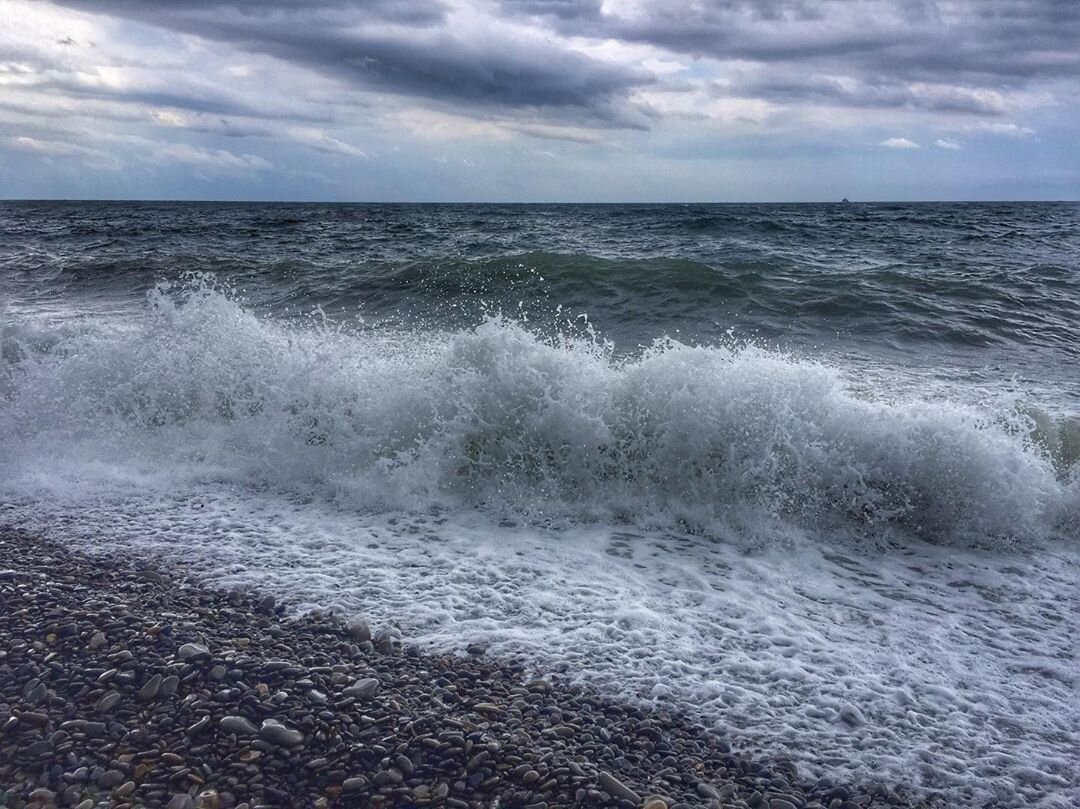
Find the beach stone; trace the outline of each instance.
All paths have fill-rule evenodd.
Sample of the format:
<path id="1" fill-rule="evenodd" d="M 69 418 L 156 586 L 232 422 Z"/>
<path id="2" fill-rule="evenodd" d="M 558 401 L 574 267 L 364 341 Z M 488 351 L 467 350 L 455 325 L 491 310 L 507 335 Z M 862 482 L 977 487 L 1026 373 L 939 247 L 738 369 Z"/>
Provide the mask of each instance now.
<path id="1" fill-rule="evenodd" d="M 401 631 L 393 627 L 387 627 L 377 631 L 372 639 L 376 650 L 380 653 L 386 655 L 390 655 L 395 653 L 400 650 L 402 644 Z"/>
<path id="2" fill-rule="evenodd" d="M 344 696 L 365 700 L 373 698 L 380 688 L 380 681 L 375 678 L 365 678 L 355 681 L 353 685 L 346 688 L 342 692 Z"/>
<path id="3" fill-rule="evenodd" d="M 279 746 L 290 747 L 301 745 L 304 740 L 304 734 L 297 730 L 289 728 L 275 720 L 269 719 L 263 722 L 259 732 L 260 737 L 271 743 Z"/>
<path id="4" fill-rule="evenodd" d="M 723 797 L 717 789 L 706 783 L 702 782 L 698 782 L 696 788 L 697 793 L 703 798 L 720 799 Z"/>
<path id="5" fill-rule="evenodd" d="M 91 651 L 95 651 L 106 645 L 107 641 L 106 635 L 99 630 L 94 633 L 89 640 L 88 647 Z"/>
<path id="6" fill-rule="evenodd" d="M 603 771 L 598 774 L 599 785 L 610 795 L 616 798 L 630 801 L 636 806 L 641 803 L 641 797 L 635 792 L 621 782 L 610 773 Z"/>
<path id="7" fill-rule="evenodd" d="M 49 723 L 49 719 L 48 715 L 38 712 L 29 711 L 21 713 L 17 719 L 24 724 L 36 727 L 46 727 Z"/>
<path id="8" fill-rule="evenodd" d="M 346 630 L 349 637 L 357 642 L 371 641 L 372 636 L 368 622 L 362 618 L 352 618 L 346 624 Z"/>
<path id="9" fill-rule="evenodd" d="M 404 755 L 398 755 L 395 759 L 395 763 L 397 767 L 406 778 L 410 777 L 414 771 L 414 766 L 411 759 Z"/>
<path id="10" fill-rule="evenodd" d="M 159 692 L 162 681 L 162 674 L 154 674 L 142 687 L 138 694 L 139 699 L 143 701 L 150 701 L 156 698 Z"/>
<path id="11" fill-rule="evenodd" d="M 219 724 L 219 728 L 224 732 L 233 734 L 239 736 L 254 736 L 259 735 L 259 730 L 252 722 L 241 716 L 229 715 L 222 718 Z"/>
<path id="12" fill-rule="evenodd" d="M 124 773 L 115 769 L 110 769 L 101 774 L 97 781 L 98 786 L 103 789 L 110 790 L 120 785 L 124 780 Z"/>
<path id="13" fill-rule="evenodd" d="M 125 798 L 133 793 L 136 789 L 136 785 L 134 781 L 127 781 L 115 789 L 113 793 L 114 797 L 119 798 Z"/>
<path id="14" fill-rule="evenodd" d="M 876 784 L 854 796 L 826 780 L 804 781 L 789 761 L 737 755 L 709 729 L 692 725 L 662 706 L 639 707 L 565 682 L 561 676 L 530 681 L 524 659 L 416 650 L 414 655 L 387 657 L 370 654 L 372 643 L 351 638 L 335 612 L 294 616 L 256 612 L 257 594 L 237 599 L 203 589 L 193 580 L 133 575 L 121 554 L 101 579 L 84 563 L 69 574 L 58 551 L 46 576 L 35 571 L 37 541 L 25 560 L 9 553 L 8 535 L 0 528 L 0 558 L 30 570 L 0 590 L 6 609 L 0 612 L 0 633 L 7 631 L 0 662 L 0 806 L 23 807 L 30 788 L 48 789 L 53 800 L 30 802 L 33 809 L 61 806 L 93 809 L 242 809 L 305 806 L 327 809 L 337 806 L 537 809 L 573 806 L 618 809 L 899 809 L 930 806 Z M 94 631 L 106 637 L 108 652 L 93 656 L 86 645 Z M 87 721 L 101 702 L 117 701 L 99 723 Z M 48 631 L 58 635 L 52 646 L 43 639 Z M 387 629 L 390 645 L 401 633 Z"/>
<path id="15" fill-rule="evenodd" d="M 47 740 L 40 740 L 29 745 L 25 748 L 25 752 L 30 756 L 35 757 L 39 757 L 47 755 L 51 753 L 53 749 L 53 745 L 51 741 Z"/>
<path id="16" fill-rule="evenodd" d="M 170 696 L 176 693 L 178 689 L 180 681 L 178 676 L 174 675 L 170 675 L 163 678 L 158 692 L 159 696 L 165 697 Z"/>
<path id="17" fill-rule="evenodd" d="M 121 700 L 121 694 L 115 691 L 111 691 L 101 697 L 94 706 L 94 710 L 99 713 L 106 713 L 112 711 Z"/>
<path id="18" fill-rule="evenodd" d="M 276 598 L 272 595 L 265 595 L 258 603 L 256 608 L 258 612 L 266 614 L 273 614 L 276 608 Z"/>
<path id="19" fill-rule="evenodd" d="M 187 660 L 196 658 L 209 657 L 210 653 L 207 647 L 200 644 L 192 643 L 185 643 L 178 649 L 177 656 L 182 660 Z"/>

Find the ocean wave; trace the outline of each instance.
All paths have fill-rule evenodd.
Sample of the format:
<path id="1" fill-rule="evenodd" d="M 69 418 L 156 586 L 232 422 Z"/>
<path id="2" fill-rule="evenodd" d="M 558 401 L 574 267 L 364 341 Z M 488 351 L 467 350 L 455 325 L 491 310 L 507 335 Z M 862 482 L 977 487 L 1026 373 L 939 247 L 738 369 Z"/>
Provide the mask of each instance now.
<path id="1" fill-rule="evenodd" d="M 781 522 L 814 531 L 841 526 L 869 536 L 899 530 L 942 542 L 1011 542 L 1037 539 L 1076 523 L 1080 508 L 1080 425 L 1017 406 L 992 409 L 945 401 L 872 399 L 854 394 L 839 369 L 761 349 L 690 346 L 666 338 L 630 357 L 617 357 L 608 343 L 586 334 L 540 337 L 521 323 L 493 316 L 474 328 L 453 331 L 347 330 L 319 320 L 287 323 L 259 317 L 229 294 L 203 283 L 156 288 L 141 321 L 80 321 L 60 327 L 10 323 L 4 328 L 0 397 L 0 461 L 33 476 L 122 476 L 172 488 L 207 480 L 266 487 L 372 510 L 471 507 L 510 511 L 527 519 L 603 520 L 698 530 Z"/>

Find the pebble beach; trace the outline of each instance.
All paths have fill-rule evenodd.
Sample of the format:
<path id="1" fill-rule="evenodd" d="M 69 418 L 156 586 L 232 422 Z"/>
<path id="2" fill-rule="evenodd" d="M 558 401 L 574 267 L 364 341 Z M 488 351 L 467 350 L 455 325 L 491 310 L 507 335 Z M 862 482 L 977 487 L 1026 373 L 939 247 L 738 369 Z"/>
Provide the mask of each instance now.
<path id="1" fill-rule="evenodd" d="M 790 761 L 748 757 L 685 717 L 611 700 L 528 669 L 518 661 L 492 659 L 480 645 L 459 656 L 434 655 L 408 642 L 394 626 L 371 627 L 360 617 L 314 612 L 299 615 L 258 592 L 211 590 L 184 572 L 114 555 L 83 555 L 20 531 L 0 532 L 0 805 L 8 807 L 167 807 L 171 809 L 250 809 L 257 806 L 366 807 L 560 807 L 797 809 L 937 806 L 932 797 L 913 798 L 883 784 L 855 786 L 803 779 Z"/>

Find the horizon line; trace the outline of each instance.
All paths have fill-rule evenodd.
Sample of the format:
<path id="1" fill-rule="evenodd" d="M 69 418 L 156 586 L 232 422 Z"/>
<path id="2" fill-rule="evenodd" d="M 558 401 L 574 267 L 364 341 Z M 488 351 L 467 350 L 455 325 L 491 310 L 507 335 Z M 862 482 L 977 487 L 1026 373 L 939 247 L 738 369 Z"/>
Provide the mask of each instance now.
<path id="1" fill-rule="evenodd" d="M 557 200 L 536 201 L 476 200 L 451 201 L 425 200 L 349 200 L 307 199 L 229 199 L 195 198 L 134 198 L 112 197 L 88 198 L 66 197 L 0 197 L 0 203 L 32 203 L 53 202 L 76 203 L 177 203 L 200 204 L 306 204 L 329 205 L 611 205 L 659 206 L 664 205 L 752 205 L 851 204 L 1049 204 L 1080 203 L 1080 198 L 996 199 L 932 199 L 910 200 L 886 199 L 820 199 L 743 201 L 713 200 L 650 201 L 646 200 L 620 201 L 579 201 Z"/>

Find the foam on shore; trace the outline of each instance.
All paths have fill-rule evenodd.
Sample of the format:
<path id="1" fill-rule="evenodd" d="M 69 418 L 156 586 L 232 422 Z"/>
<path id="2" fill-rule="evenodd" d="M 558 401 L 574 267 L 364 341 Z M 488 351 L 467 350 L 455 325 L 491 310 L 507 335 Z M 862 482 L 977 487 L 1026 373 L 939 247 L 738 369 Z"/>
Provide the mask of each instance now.
<path id="1" fill-rule="evenodd" d="M 155 293 L 143 318 L 6 325 L 0 379 L 0 520 L 41 529 L 76 548 L 125 550 L 180 562 L 214 584 L 255 583 L 299 606 L 333 606 L 401 622 L 410 635 L 443 649 L 480 641 L 624 696 L 690 706 L 742 746 L 788 752 L 803 767 L 851 780 L 882 778 L 946 790 L 958 803 L 1064 807 L 1080 802 L 1074 752 L 1080 745 L 1074 625 L 1080 606 L 1080 551 L 1075 542 L 1080 486 L 1067 422 L 1042 423 L 1017 403 L 912 398 L 887 389 L 857 393 L 841 369 L 755 348 L 691 347 L 667 339 L 627 359 L 586 333 L 549 341 L 498 317 L 461 332 L 346 331 L 321 323 L 291 324 L 259 318 L 230 296 L 203 286 Z"/>

